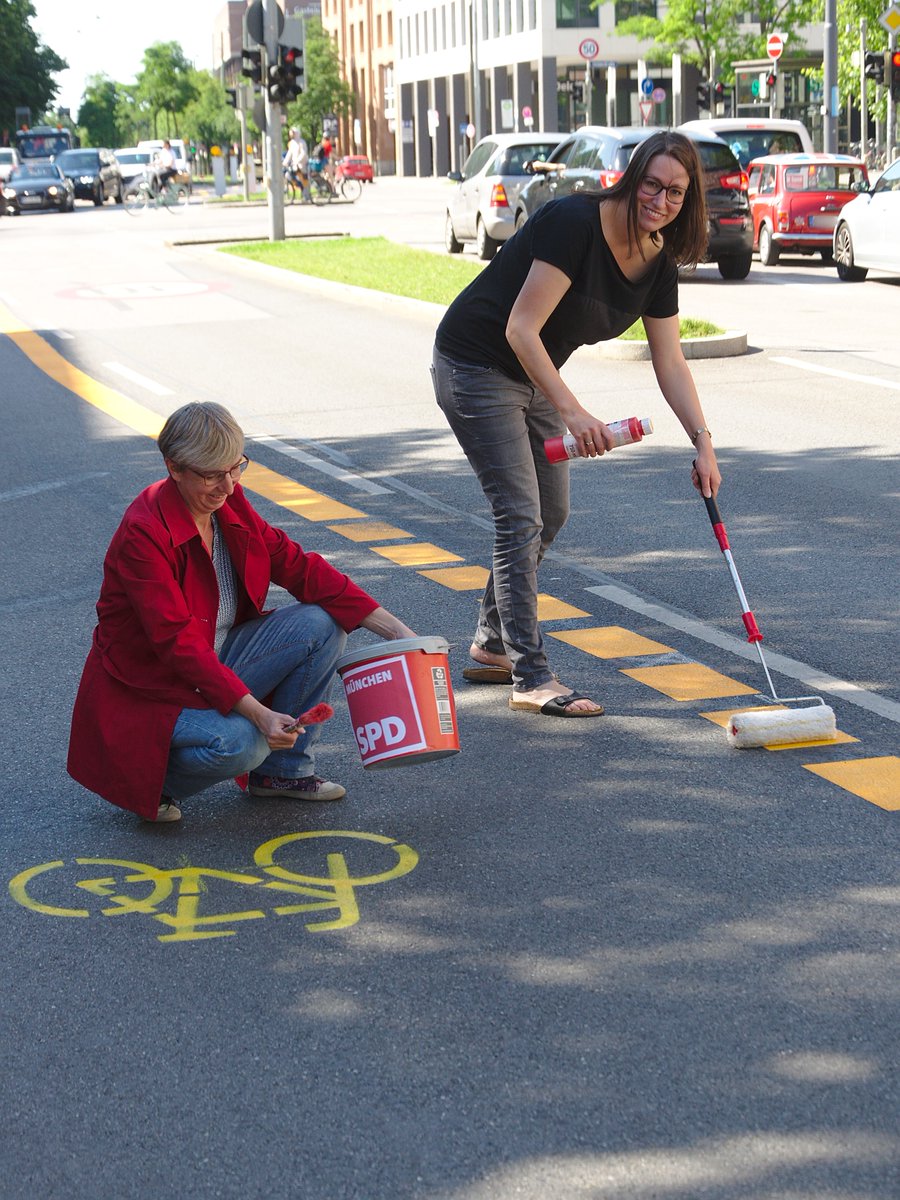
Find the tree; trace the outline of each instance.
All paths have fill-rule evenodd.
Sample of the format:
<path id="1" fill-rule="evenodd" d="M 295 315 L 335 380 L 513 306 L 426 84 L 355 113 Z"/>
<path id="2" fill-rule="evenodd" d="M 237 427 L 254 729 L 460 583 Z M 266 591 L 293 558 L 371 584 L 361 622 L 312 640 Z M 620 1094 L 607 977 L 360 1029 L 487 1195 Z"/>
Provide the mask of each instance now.
<path id="1" fill-rule="evenodd" d="M 212 73 L 194 71 L 192 83 L 195 95 L 185 108 L 181 120 L 181 130 L 184 137 L 207 146 L 229 144 L 240 140 L 240 126 L 234 110 L 228 103 L 224 85 Z"/>
<path id="2" fill-rule="evenodd" d="M 89 146 L 101 146 L 114 148 L 122 144 L 117 113 L 120 86 L 103 74 L 88 77 L 77 119 L 77 123 L 80 128 L 82 144 Z"/>
<path id="3" fill-rule="evenodd" d="M 353 94 L 349 84 L 342 79 L 340 59 L 330 38 L 317 17 L 306 19 L 305 26 L 306 38 L 304 56 L 305 90 L 296 100 L 287 106 L 288 125 L 298 126 L 311 147 L 321 138 L 323 130 L 323 118 L 333 113 L 338 116 L 351 114 L 353 105 Z"/>
<path id="4" fill-rule="evenodd" d="M 178 136 L 178 117 L 195 94 L 193 79 L 195 72 L 184 56 L 181 46 L 176 42 L 156 42 L 144 52 L 142 71 L 138 74 L 136 95 L 138 100 L 146 105 L 152 117 L 154 137 L 159 136 L 159 116 L 165 114 L 165 135 Z"/>
<path id="5" fill-rule="evenodd" d="M 15 108 L 21 106 L 28 106 L 34 115 L 42 113 L 56 96 L 59 87 L 52 77 L 69 65 L 51 49 L 42 43 L 30 25 L 36 11 L 28 0 L 0 0 L 0 130 L 13 130 L 15 125 Z"/>

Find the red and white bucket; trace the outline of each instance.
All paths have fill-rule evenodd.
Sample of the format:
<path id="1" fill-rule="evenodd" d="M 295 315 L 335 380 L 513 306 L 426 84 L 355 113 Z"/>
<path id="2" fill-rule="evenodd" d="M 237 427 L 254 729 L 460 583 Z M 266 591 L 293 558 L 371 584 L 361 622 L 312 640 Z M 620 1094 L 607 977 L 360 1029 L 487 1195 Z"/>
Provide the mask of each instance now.
<path id="1" fill-rule="evenodd" d="M 358 748 L 365 768 L 386 768 L 430 761 L 459 752 L 459 737 L 447 655 L 449 644 L 440 637 L 421 637 L 383 642 L 343 655 L 336 664 L 342 680 Z"/>

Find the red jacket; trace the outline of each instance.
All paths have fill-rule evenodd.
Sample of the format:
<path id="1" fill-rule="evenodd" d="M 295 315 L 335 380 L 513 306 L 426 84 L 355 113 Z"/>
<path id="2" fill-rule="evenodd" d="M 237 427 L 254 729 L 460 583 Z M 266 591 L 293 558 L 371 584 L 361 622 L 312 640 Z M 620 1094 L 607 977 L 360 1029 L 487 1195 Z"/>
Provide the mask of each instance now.
<path id="1" fill-rule="evenodd" d="M 155 816 L 159 804 L 175 722 L 182 708 L 214 708 L 226 715 L 250 689 L 216 657 L 214 642 L 219 596 L 215 571 L 195 523 L 174 482 L 168 478 L 145 489 L 128 507 L 107 551 L 92 648 L 85 665 L 74 708 L 67 766 L 74 779 L 113 803 L 148 817 Z M 247 500 L 240 484 L 216 515 L 240 584 L 235 625 L 263 615 L 270 580 L 282 586 L 299 601 L 320 605 L 347 632 L 355 628 L 378 606 L 376 601 L 318 554 L 307 554 L 282 531 L 266 523 Z"/>

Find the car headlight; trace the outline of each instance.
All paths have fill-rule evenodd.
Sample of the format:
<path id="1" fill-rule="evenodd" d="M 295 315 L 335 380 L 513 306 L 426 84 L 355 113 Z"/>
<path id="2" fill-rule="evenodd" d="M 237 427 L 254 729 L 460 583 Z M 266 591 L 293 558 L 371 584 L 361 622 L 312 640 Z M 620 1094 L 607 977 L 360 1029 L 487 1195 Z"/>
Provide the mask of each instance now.
<path id="1" fill-rule="evenodd" d="M 79 181 L 83 184 L 93 184 L 95 180 L 95 176 L 82 176 Z"/>
<path id="2" fill-rule="evenodd" d="M 50 196 L 55 196 L 59 194 L 60 190 L 57 186 L 51 185 L 47 190 L 47 194 Z"/>
<path id="3" fill-rule="evenodd" d="M 3 188 L 2 194 L 5 199 L 13 199 L 17 197 L 17 192 L 12 188 Z"/>

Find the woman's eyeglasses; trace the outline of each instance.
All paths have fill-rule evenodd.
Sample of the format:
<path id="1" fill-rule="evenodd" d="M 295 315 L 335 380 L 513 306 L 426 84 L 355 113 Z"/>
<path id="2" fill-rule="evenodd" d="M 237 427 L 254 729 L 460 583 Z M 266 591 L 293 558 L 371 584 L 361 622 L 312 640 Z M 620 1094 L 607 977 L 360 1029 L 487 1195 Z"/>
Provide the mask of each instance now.
<path id="1" fill-rule="evenodd" d="M 191 467 L 185 468 L 202 479 L 207 486 L 224 485 L 227 476 L 233 482 L 237 482 L 249 465 L 250 459 L 245 454 L 238 464 L 224 471 L 210 472 L 203 472 Z"/>
<path id="2" fill-rule="evenodd" d="M 664 191 L 667 199 L 670 204 L 677 206 L 681 205 L 685 198 L 687 189 L 679 185 L 664 186 L 661 182 L 652 177 L 646 176 L 640 181 L 639 188 L 644 194 L 650 196 L 655 196 Z"/>

